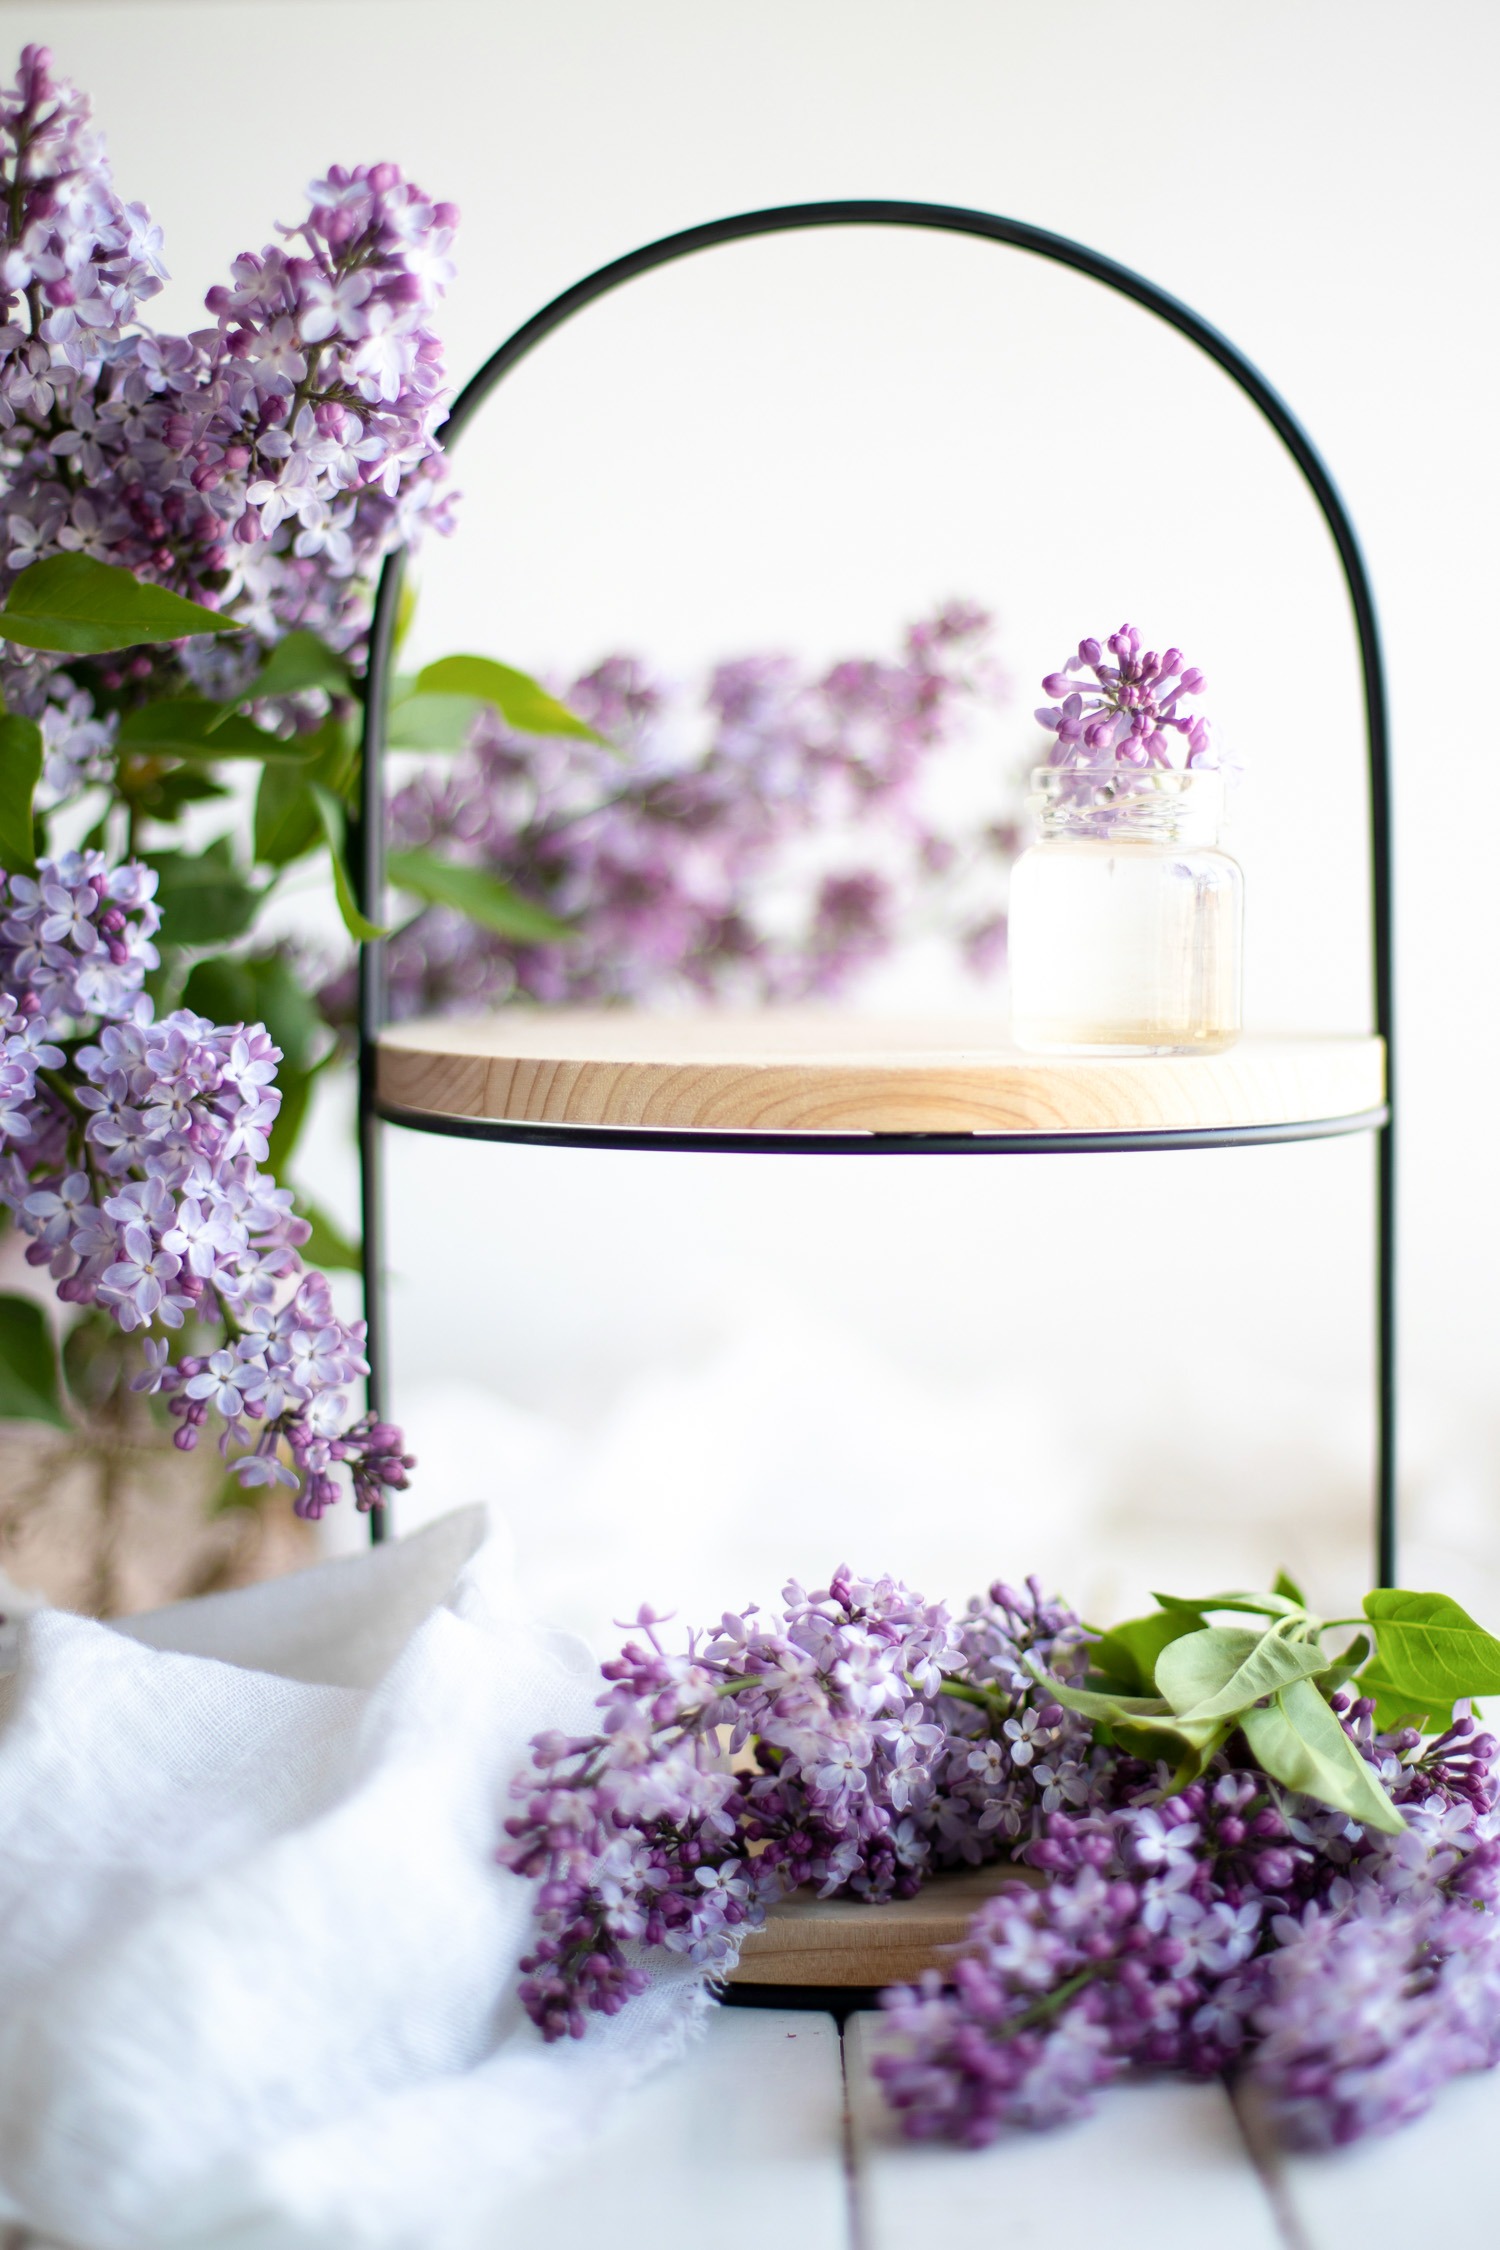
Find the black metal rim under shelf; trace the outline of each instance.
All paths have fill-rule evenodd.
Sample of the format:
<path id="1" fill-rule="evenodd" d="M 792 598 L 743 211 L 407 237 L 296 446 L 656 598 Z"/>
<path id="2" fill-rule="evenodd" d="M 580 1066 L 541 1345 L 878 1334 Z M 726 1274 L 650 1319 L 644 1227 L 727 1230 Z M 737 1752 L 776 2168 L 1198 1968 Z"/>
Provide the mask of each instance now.
<path id="1" fill-rule="evenodd" d="M 936 1155 L 1041 1155 L 1176 1151 L 1300 1142 L 1378 1131 L 1388 1123 L 1387 1107 L 1338 1118 L 1230 1127 L 1046 1134 L 910 1133 L 780 1133 L 769 1131 L 586 1126 L 460 1116 L 414 1110 L 377 1099 L 374 1112 L 383 1122 L 418 1132 L 478 1141 L 600 1150 L 807 1156 Z"/>
<path id="2" fill-rule="evenodd" d="M 832 2014 L 841 2030 L 850 2015 L 879 2009 L 881 1988 L 849 1986 L 745 1985 L 732 1983 L 717 1989 L 713 1995 L 720 2005 L 735 2008 L 790 2010 Z"/>

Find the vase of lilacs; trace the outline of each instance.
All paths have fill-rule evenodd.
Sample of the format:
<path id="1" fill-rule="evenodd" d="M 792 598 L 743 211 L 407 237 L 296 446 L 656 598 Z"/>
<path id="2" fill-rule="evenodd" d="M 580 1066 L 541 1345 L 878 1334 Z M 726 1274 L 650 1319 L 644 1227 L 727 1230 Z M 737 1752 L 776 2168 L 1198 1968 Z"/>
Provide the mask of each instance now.
<path id="1" fill-rule="evenodd" d="M 278 1497 L 315 1516 L 343 1484 L 368 1504 L 400 1482 L 400 1440 L 358 1424 L 359 1338 L 318 1273 L 358 1265 L 358 1247 L 288 1177 L 318 1082 L 348 1054 L 353 971 L 321 948 L 263 934 L 290 874 L 321 868 L 351 940 L 367 936 L 346 835 L 359 795 L 360 703 L 374 574 L 386 553 L 449 526 L 453 500 L 439 441 L 446 392 L 435 315 L 449 276 L 455 214 L 384 164 L 329 169 L 280 241 L 238 258 L 191 335 L 155 331 L 142 314 L 164 279 L 163 244 L 146 211 L 121 199 L 83 97 L 32 47 L 0 104 L 0 598 L 0 985 L 7 998 L 0 1137 L 9 1290 L 0 1293 L 0 1420 L 37 1436 L 5 1447 L 0 1540 L 67 1514 L 55 1554 L 89 1558 L 60 1582 L 67 1598 L 102 1609 L 196 1587 L 245 1566 Z M 1005 800 L 967 827 L 923 812 L 921 780 L 996 680 L 981 614 L 960 603 L 913 627 L 897 653 L 813 670 L 780 656 L 716 666 L 694 708 L 628 653 L 591 667 L 559 698 L 519 668 L 473 654 L 442 658 L 397 680 L 386 746 L 404 760 L 393 808 L 391 991 L 396 1012 L 513 1000 L 774 997 L 835 991 L 929 915 L 981 970 L 999 956 L 1013 827 Z M 214 1516 L 196 1551 L 177 1521 L 145 1576 L 125 1566 L 147 1535 L 136 1497 L 209 1463 L 190 1498 Z M 854 858 L 817 851 L 837 822 L 855 833 Z"/>
<path id="2" fill-rule="evenodd" d="M 1219 840 L 1226 809 L 1224 764 L 1210 722 L 1189 707 L 1206 683 L 1176 648 L 1154 652 L 1129 623 L 1103 643 L 1089 638 L 1042 687 L 1058 700 L 1035 713 L 1053 739 L 1048 762 L 1034 771 L 1029 805 L 1040 833 L 1016 863 L 1011 900 L 1012 1014 L 1018 1044 L 1036 1051 L 1093 1054 L 1214 1053 L 1234 1044 L 1241 1026 L 1243 877 Z"/>
<path id="3" fill-rule="evenodd" d="M 1099 1634 L 1040 1588 L 996 1583 L 956 1614 L 899 1584 L 839 1570 L 824 1589 L 787 1586 L 779 1614 L 745 1610 L 671 1648 L 651 1610 L 604 1676 L 596 1731 L 537 1738 L 498 1857 L 536 1882 L 535 1937 L 522 1998 L 546 2037 L 586 2036 L 591 2015 L 618 2013 L 644 1987 L 652 1947 L 673 1950 L 721 1981 L 774 1904 L 795 1889 L 876 1902 L 909 1896 L 947 1870 L 992 1866 L 997 1886 L 947 1960 L 884 1997 L 889 2029 L 876 2074 L 908 2133 L 977 2147 L 1005 2130 L 1065 2122 L 1129 2068 L 1227 2075 L 1256 2087 L 1284 2139 L 1320 2147 L 1391 2129 L 1423 2111 L 1450 2078 L 1500 2060 L 1500 1750 L 1472 1713 L 1472 1696 L 1500 1691 L 1500 1644 L 1446 1596 L 1389 1590 L 1369 1594 L 1358 1618 L 1323 1621 L 1284 1576 L 1273 1591 L 1158 1598 L 1154 1611 Z"/>

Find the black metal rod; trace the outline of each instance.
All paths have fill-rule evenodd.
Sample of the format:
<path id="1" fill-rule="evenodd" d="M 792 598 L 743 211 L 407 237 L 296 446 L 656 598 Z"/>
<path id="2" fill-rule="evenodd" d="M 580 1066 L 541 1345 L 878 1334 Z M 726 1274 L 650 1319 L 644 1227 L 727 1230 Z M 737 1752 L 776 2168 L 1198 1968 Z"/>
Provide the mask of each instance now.
<path id="1" fill-rule="evenodd" d="M 385 1417 L 387 1347 L 383 1186 L 380 1119 L 375 1098 L 379 1034 L 385 1020 L 384 947 L 379 937 L 360 945 L 358 985 L 358 1128 L 361 1198 L 361 1269 L 366 1330 L 366 1406 L 379 1420 Z M 357 900 L 367 922 L 383 927 L 385 907 L 385 804 L 381 769 L 387 717 L 390 653 L 393 647 L 404 572 L 404 552 L 390 556 L 380 577 L 371 629 L 371 656 L 364 687 L 361 744 L 362 769 L 359 819 L 351 841 Z M 381 1543 L 389 1532 L 388 1506 L 379 1503 L 370 1509 L 370 1542 Z"/>
<path id="2" fill-rule="evenodd" d="M 1377 1545 L 1376 1582 L 1379 1587 L 1394 1587 L 1398 1581 L 1398 1433 L 1396 1385 L 1397 1341 L 1396 1273 L 1397 1269 L 1396 1148 L 1394 1097 L 1377 1145 L 1377 1308 L 1376 1364 L 1378 1389 L 1378 1423 L 1376 1449 L 1377 1504 L 1376 1513 Z"/>
<path id="3" fill-rule="evenodd" d="M 1015 1134 L 916 1132 L 785 1132 L 723 1129 L 596 1127 L 448 1115 L 407 1109 L 376 1097 L 375 1110 L 384 1122 L 427 1134 L 500 1143 L 613 1151 L 814 1156 L 945 1155 L 1039 1155 L 1167 1152 L 1299 1142 L 1376 1132 L 1389 1118 L 1385 1108 L 1338 1118 L 1256 1126 Z"/>
<path id="4" fill-rule="evenodd" d="M 963 234 L 996 242 L 1068 267 L 1116 291 L 1173 327 L 1219 365 L 1270 423 L 1310 487 L 1333 539 L 1348 590 L 1360 651 L 1367 732 L 1375 1031 L 1385 1040 L 1389 1111 L 1380 1135 L 1376 1208 L 1376 1550 L 1380 1583 L 1393 1583 L 1396 1565 L 1395 1050 L 1391 813 L 1387 708 L 1378 622 L 1368 574 L 1349 515 L 1322 457 L 1285 401 L 1241 351 L 1190 307 L 1132 270 L 1069 238 L 991 213 L 909 201 L 862 199 L 777 207 L 727 217 L 662 238 L 600 268 L 552 300 L 502 343 L 459 394 L 441 433 L 449 450 L 503 378 L 548 336 L 592 303 L 640 275 L 721 244 L 780 233 L 841 226 L 897 226 Z M 366 913 L 383 892 L 383 802 L 379 756 L 404 555 L 391 555 L 382 574 L 371 635 L 364 735 L 362 867 Z M 374 965 L 361 967 L 361 1152 L 366 1165 L 364 1270 L 373 1402 L 383 1396 L 380 1234 L 378 1161 L 370 1161 L 377 1131 L 373 1046 L 383 1019 L 379 947 L 366 947 Z"/>

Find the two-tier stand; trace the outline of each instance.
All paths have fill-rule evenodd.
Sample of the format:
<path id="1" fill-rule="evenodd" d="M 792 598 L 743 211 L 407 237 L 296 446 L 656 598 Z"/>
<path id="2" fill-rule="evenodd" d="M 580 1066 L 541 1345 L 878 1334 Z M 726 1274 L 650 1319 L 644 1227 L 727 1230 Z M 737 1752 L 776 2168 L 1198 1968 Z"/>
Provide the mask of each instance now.
<path id="1" fill-rule="evenodd" d="M 360 1133 L 370 1406 L 379 1412 L 386 1396 L 380 1123 L 474 1139 L 649 1151 L 866 1155 L 1083 1153 L 1211 1148 L 1369 1132 L 1378 1134 L 1375 1483 L 1378 1581 L 1391 1584 L 1395 1570 L 1394 1135 L 1390 832 L 1386 710 L 1378 631 L 1366 571 L 1347 512 L 1318 453 L 1284 402 L 1234 346 L 1190 309 L 1135 273 L 1072 241 L 990 213 L 907 202 L 858 201 L 799 205 L 739 215 L 669 236 L 599 269 L 553 300 L 505 341 L 459 396 L 442 434 L 450 447 L 509 371 L 564 322 L 625 282 L 684 256 L 744 238 L 826 226 L 903 226 L 971 235 L 1063 264 L 1125 295 L 1181 332 L 1227 372 L 1267 418 L 1304 475 L 1330 528 L 1351 597 L 1360 648 L 1367 724 L 1375 1030 L 1372 1036 L 1249 1038 L 1217 1056 L 1084 1059 L 1023 1056 L 995 1037 L 991 1025 L 821 1017 L 795 1011 L 679 1017 L 514 1007 L 487 1018 L 385 1025 L 381 944 L 362 948 L 360 999 Z M 851 2002 L 859 1991 L 912 1974 L 962 1931 L 981 1878 L 959 1877 L 929 1887 L 919 1899 L 884 1908 L 791 1901 L 746 1949 L 737 1996 Z M 382 759 L 403 554 L 388 560 L 378 590 L 365 695 L 359 870 L 364 913 L 382 921 L 385 858 Z M 385 1537 L 384 1511 L 374 1511 L 371 1537 Z"/>

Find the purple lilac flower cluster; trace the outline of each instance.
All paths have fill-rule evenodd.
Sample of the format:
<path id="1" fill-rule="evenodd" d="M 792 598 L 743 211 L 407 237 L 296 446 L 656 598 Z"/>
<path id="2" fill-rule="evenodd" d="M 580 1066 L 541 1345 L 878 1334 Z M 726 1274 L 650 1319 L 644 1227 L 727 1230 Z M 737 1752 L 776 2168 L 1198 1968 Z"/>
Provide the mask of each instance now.
<path id="1" fill-rule="evenodd" d="M 60 552 L 86 552 L 232 615 L 247 637 L 87 664 L 5 647 L 0 682 L 9 709 L 45 716 L 50 792 L 66 796 L 89 778 L 89 761 L 103 746 L 93 699 L 138 690 L 161 663 L 183 667 L 206 693 L 233 694 L 254 671 L 256 646 L 301 625 L 348 649 L 364 630 L 373 565 L 424 520 L 444 521 L 443 470 L 433 432 L 443 410 L 441 352 L 430 319 L 449 278 L 453 208 L 428 200 L 390 164 L 333 170 L 310 188 L 311 213 L 276 246 L 237 259 L 231 283 L 208 294 L 216 325 L 185 337 L 151 332 L 135 316 L 164 279 L 160 238 L 141 206 L 120 203 L 84 97 L 53 75 L 48 50 L 29 46 L 0 110 L 0 588 L 34 560 Z"/>
<path id="2" fill-rule="evenodd" d="M 1180 650 L 1142 651 L 1139 629 L 1127 623 L 1104 644 L 1085 638 L 1061 670 L 1044 678 L 1043 691 L 1061 702 L 1035 711 L 1038 722 L 1056 738 L 1048 762 L 1067 769 L 1118 765 L 1164 768 L 1176 764 L 1189 769 L 1218 764 L 1208 720 L 1179 710 L 1180 699 L 1201 693 L 1206 682 L 1200 671 L 1184 665 Z M 1093 684 L 1080 687 L 1073 674 L 1091 674 Z"/>
<path id="3" fill-rule="evenodd" d="M 646 1985 L 643 1947 L 667 1946 L 722 1976 L 771 1903 L 795 1886 L 878 1901 L 908 1895 L 942 1869 L 1005 1861 L 1013 1875 L 979 1911 L 950 1969 L 883 1995 L 894 2038 L 874 2068 L 911 2135 L 982 2146 L 1006 2128 L 1051 2126 L 1085 2112 L 1097 2090 L 1131 2067 L 1248 2074 L 1284 2139 L 1323 2146 L 1390 2129 L 1422 2111 L 1450 2077 L 1500 2062 L 1500 1746 L 1463 1713 L 1427 1744 L 1413 1728 L 1377 1733 L 1373 1702 L 1344 1686 L 1330 1700 L 1346 1736 L 1404 1818 L 1387 1834 L 1270 1780 L 1235 1732 L 1186 1786 L 1061 1706 L 1087 1668 L 1092 1636 L 1065 1606 L 997 1583 L 959 1617 L 890 1579 L 863 1581 L 842 1568 L 823 1591 L 787 1586 L 779 1616 L 729 1615 L 676 1656 L 664 1649 L 654 1612 L 611 1664 L 595 1734 L 539 1737 L 498 1857 L 537 1882 L 537 1939 L 525 1963 L 524 2004 L 548 2038 L 583 2035 L 589 2010 L 613 2015 Z"/>
<path id="4" fill-rule="evenodd" d="M 387 944 L 391 1009 L 399 1016 L 493 1005 L 517 995 L 545 1002 L 642 1000 L 672 993 L 753 1000 L 826 996 L 887 950 L 940 877 L 950 894 L 969 873 L 981 878 L 958 940 L 977 969 L 1003 945 L 1004 921 L 983 869 L 1014 852 L 1016 829 L 1002 819 L 960 840 L 925 816 L 918 784 L 978 697 L 999 685 L 984 648 L 989 618 L 957 603 L 909 629 L 898 661 L 846 660 L 814 679 L 784 655 L 723 663 L 708 680 L 701 719 L 685 723 L 666 689 L 632 657 L 611 657 L 565 689 L 567 703 L 616 747 L 516 735 L 494 717 L 483 718 L 465 755 L 430 766 L 393 797 L 389 823 L 394 849 L 429 848 L 484 868 L 576 927 L 567 944 L 516 944 L 438 906 L 422 911 Z M 872 838 L 865 866 L 793 865 L 796 847 L 856 826 Z M 324 995 L 332 1020 L 348 1020 L 354 985 L 345 974 Z"/>
<path id="5" fill-rule="evenodd" d="M 883 1996 L 901 2045 L 874 2066 L 908 2133 L 982 2146 L 1007 2126 L 1047 2126 L 1085 2112 L 1095 2091 L 1134 2064 L 1206 2074 L 1238 2066 L 1263 2087 L 1283 2138 L 1323 2146 L 1394 2127 L 1420 2112 L 1453 2075 L 1500 2061 L 1500 1838 L 1494 1741 L 1463 1717 L 1425 1750 L 1415 1732 L 1376 1736 L 1369 1703 L 1341 1692 L 1333 1707 L 1405 1816 L 1405 1832 L 1383 1836 L 1303 1798 L 1290 1798 L 1224 1752 L 1182 1793 L 1164 1797 L 1165 1774 L 1120 1756 L 1098 1771 L 1098 1801 L 1078 1811 L 1058 1811 L 1014 1856 L 1049 1879 L 1042 1888 L 1008 1885 L 978 1913 L 947 1987 L 935 1973 Z"/>
<path id="6" fill-rule="evenodd" d="M 296 1250 L 310 1229 L 292 1210 L 292 1197 L 259 1170 L 281 1099 L 274 1082 L 280 1055 L 260 1025 L 217 1026 L 184 1009 L 156 1022 L 142 982 L 156 962 L 155 874 L 135 861 L 111 868 L 103 854 L 85 850 L 42 862 L 36 877 L 0 876 L 0 1194 L 28 1243 L 28 1262 L 48 1268 L 65 1303 L 106 1307 L 123 1331 L 182 1331 L 189 1321 L 216 1323 L 226 1339 L 218 1349 L 173 1360 L 166 1335 L 144 1337 L 146 1365 L 133 1387 L 167 1396 L 179 1449 L 192 1451 L 212 1415 L 230 1471 L 245 1485 L 280 1483 L 298 1491 L 297 1512 L 315 1518 L 338 1497 L 337 1464 L 346 1466 L 361 1508 L 404 1486 L 410 1462 L 395 1428 L 351 1415 L 346 1387 L 364 1373 L 363 1324 L 338 1321 L 324 1276 L 304 1270 Z"/>
<path id="7" fill-rule="evenodd" d="M 912 1895 L 934 1869 L 986 1861 L 1041 1835 L 1056 1809 L 1090 1800 L 1094 1759 L 1088 1724 L 1062 1708 L 1031 1674 L 1026 1659 L 1064 1678 L 1083 1667 L 1084 1630 L 1033 1583 L 1022 1593 L 998 1584 L 959 1620 L 889 1578 L 864 1582 L 842 1568 L 824 1590 L 787 1586 L 781 1615 L 729 1614 L 679 1656 L 665 1652 L 649 1609 L 638 1620 L 645 1633 L 604 1669 L 601 1728 L 587 1737 L 541 1736 L 534 1746 L 535 1771 L 515 1784 L 525 1808 L 507 1821 L 501 1863 L 538 1880 L 537 1939 L 524 1964 L 523 2002 L 548 2038 L 582 2034 L 589 2009 L 612 2015 L 646 1982 L 639 1948 L 662 1944 L 717 1972 L 731 1967 L 744 1934 L 762 1923 L 766 1904 L 799 1885 L 873 1900 Z"/>

